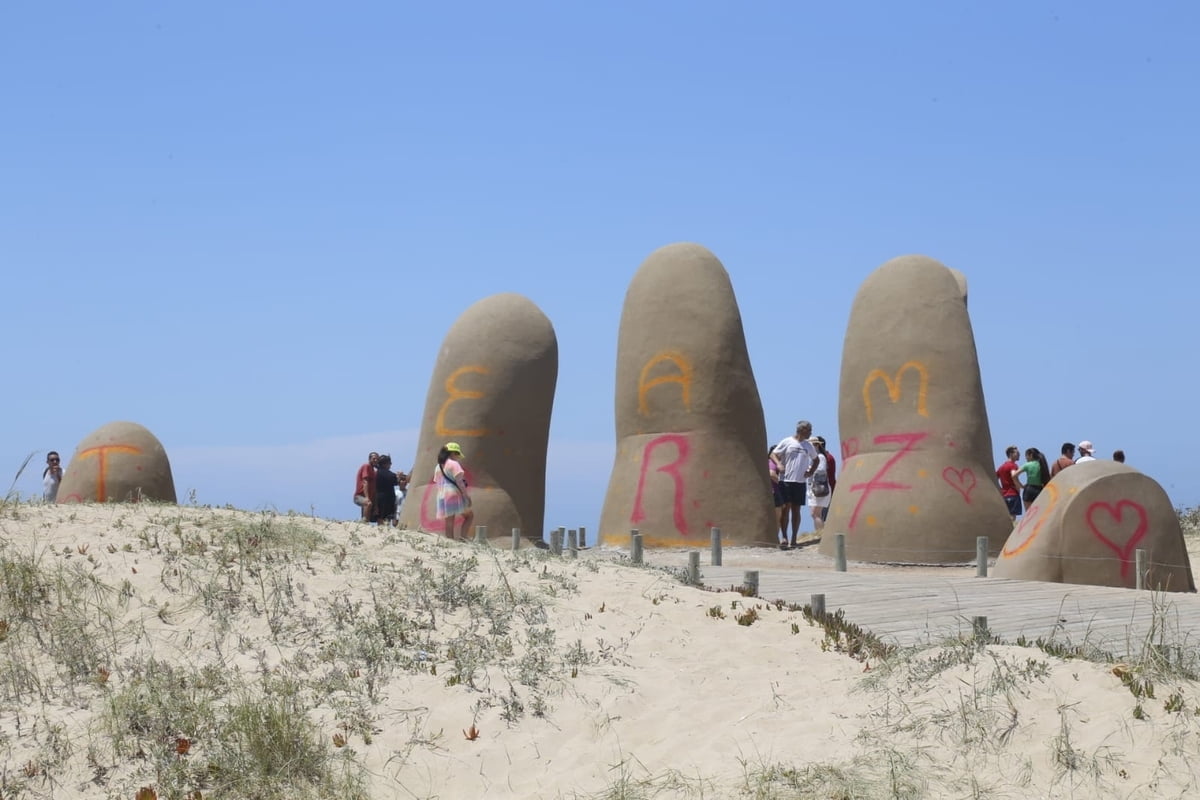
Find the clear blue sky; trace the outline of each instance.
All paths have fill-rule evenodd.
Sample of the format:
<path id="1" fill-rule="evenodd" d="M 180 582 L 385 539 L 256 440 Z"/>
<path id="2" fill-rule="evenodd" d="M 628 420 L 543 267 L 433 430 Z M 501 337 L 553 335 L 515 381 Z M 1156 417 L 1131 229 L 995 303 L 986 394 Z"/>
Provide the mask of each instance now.
<path id="1" fill-rule="evenodd" d="M 922 252 L 966 273 L 997 461 L 1008 442 L 1056 453 L 1062 441 L 1094 440 L 1102 456 L 1120 446 L 1181 505 L 1200 505 L 1194 401 L 1200 235 L 1200 7 L 1193 3 L 689 2 L 395 3 L 19 3 L 0 9 L 0 254 L 7 381 L 0 397 L 0 462 L 10 474 L 31 450 L 38 468 L 17 483 L 22 493 L 38 492 L 43 451 L 71 453 L 82 437 L 106 422 L 128 418 L 149 427 L 167 447 L 181 498 L 351 518 L 353 473 L 369 449 L 388 450 L 402 467 L 410 464 L 435 355 L 450 324 L 473 301 L 504 290 L 527 294 L 554 322 L 561 368 L 551 433 L 547 525 L 596 525 L 611 466 L 616 335 L 626 286 L 640 262 L 659 245 L 686 240 L 707 245 L 727 266 L 737 293 L 771 440 L 787 435 L 799 416 L 835 442 L 841 346 L 852 298 L 865 275 L 893 256 Z"/>

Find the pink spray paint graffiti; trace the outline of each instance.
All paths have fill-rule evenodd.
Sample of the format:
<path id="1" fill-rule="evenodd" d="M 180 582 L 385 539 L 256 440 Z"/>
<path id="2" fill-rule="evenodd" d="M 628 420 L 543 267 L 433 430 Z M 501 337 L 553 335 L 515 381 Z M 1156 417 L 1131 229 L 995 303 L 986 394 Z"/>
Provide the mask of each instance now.
<path id="1" fill-rule="evenodd" d="M 904 433 L 875 436 L 873 444 L 904 444 L 867 483 L 852 484 L 850 488 L 851 492 L 863 492 L 858 500 L 848 523 L 848 530 L 853 531 L 856 527 L 860 511 L 872 493 L 876 491 L 901 491 L 911 489 L 911 485 L 882 479 L 898 462 L 913 451 L 917 443 L 929 435 L 926 433 Z"/>
<path id="2" fill-rule="evenodd" d="M 684 510 L 685 482 L 681 469 L 688 459 L 690 451 L 690 443 L 686 434 L 665 434 L 655 438 L 646 444 L 643 450 L 637 488 L 630 521 L 636 524 L 642 522 L 646 517 L 644 500 L 645 486 L 652 455 L 661 446 L 669 444 L 676 446 L 676 454 L 674 460 L 655 468 L 654 471 L 669 476 L 673 482 L 673 518 L 676 531 L 685 537 L 688 533 Z"/>
<path id="3" fill-rule="evenodd" d="M 430 532 L 440 533 L 445 532 L 445 522 L 437 516 L 437 500 L 438 490 L 436 485 L 432 480 L 424 486 L 421 494 L 420 511 L 420 524 L 423 529 Z M 464 471 L 468 487 L 472 486 L 474 482 L 471 471 L 464 466 Z"/>
<path id="4" fill-rule="evenodd" d="M 1137 544 L 1144 538 L 1148 531 L 1148 516 L 1144 507 L 1133 501 L 1125 499 L 1118 502 L 1115 506 L 1105 502 L 1096 502 L 1091 504 L 1086 511 L 1086 521 L 1094 536 L 1104 545 L 1115 552 L 1121 560 L 1120 572 L 1122 579 L 1128 580 L 1129 570 L 1133 563 L 1131 557 Z M 1124 544 L 1118 543 L 1121 538 L 1125 540 Z"/>
<path id="5" fill-rule="evenodd" d="M 971 503 L 971 492 L 977 487 L 977 480 L 973 471 L 969 468 L 957 469 L 948 466 L 942 472 L 942 478 L 948 485 L 959 493 L 967 504 Z"/>

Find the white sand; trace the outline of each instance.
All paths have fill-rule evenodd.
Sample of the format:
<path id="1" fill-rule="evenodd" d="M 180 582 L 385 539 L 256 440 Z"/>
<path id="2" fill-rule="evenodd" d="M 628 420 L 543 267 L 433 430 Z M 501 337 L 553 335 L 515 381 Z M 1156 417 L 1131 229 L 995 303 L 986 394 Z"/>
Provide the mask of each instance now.
<path id="1" fill-rule="evenodd" d="M 365 771 L 368 797 L 509 798 L 550 797 L 1189 797 L 1200 793 L 1200 686 L 1177 676 L 1154 676 L 1154 698 L 1136 698 L 1109 665 L 1055 659 L 1033 648 L 951 646 L 864 662 L 823 646 L 824 633 L 797 613 L 756 600 L 683 586 L 664 570 L 621 566 L 602 548 L 569 562 L 532 549 L 518 555 L 352 523 L 189 507 L 20 505 L 4 507 L 0 521 L 0 618 L 8 624 L 0 649 L 0 797 L 133 798 L 140 786 L 217 797 L 202 765 L 227 757 L 216 728 L 195 729 L 185 715 L 167 738 L 126 718 L 119 738 L 110 711 L 144 681 L 150 656 L 178 667 L 180 687 L 201 685 L 191 671 L 207 666 L 248 692 L 262 691 L 263 681 L 289 680 L 327 750 Z M 821 568 L 815 551 L 726 550 L 726 564 Z M 31 563 L 50 592 L 37 604 L 18 580 Z M 83 641 L 72 642 L 54 620 L 91 619 Z M 98 654 L 106 679 L 70 670 Z M 60 586 L 74 586 L 72 613 L 57 606 Z M 304 531 L 314 532 L 312 549 L 294 547 Z M 759 617 L 751 626 L 735 620 L 750 607 Z M 178 755 L 174 736 L 189 740 L 190 751 Z M 141 740 L 142 756 L 119 751 Z"/>

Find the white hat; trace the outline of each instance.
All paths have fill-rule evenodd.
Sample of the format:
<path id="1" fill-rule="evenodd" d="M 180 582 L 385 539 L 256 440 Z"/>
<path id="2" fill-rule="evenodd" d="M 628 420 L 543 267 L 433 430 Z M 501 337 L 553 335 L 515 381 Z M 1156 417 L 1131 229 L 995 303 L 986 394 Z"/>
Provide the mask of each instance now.
<path id="1" fill-rule="evenodd" d="M 1078 443 L 1077 448 L 1080 452 L 1085 452 L 1089 455 L 1093 454 L 1094 450 L 1094 446 L 1093 443 L 1087 440 L 1084 440 Z"/>

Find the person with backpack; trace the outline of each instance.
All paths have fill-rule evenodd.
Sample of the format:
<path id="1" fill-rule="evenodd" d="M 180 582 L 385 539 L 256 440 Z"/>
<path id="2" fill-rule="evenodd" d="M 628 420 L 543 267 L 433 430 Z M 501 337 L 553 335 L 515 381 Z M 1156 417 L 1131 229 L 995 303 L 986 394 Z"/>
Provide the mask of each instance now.
<path id="1" fill-rule="evenodd" d="M 833 491 L 830 469 L 829 455 L 826 450 L 825 441 L 822 437 L 816 436 L 807 440 L 816 450 L 817 455 L 815 467 L 807 482 L 807 503 L 813 520 L 815 532 L 820 533 L 827 517 Z"/>

